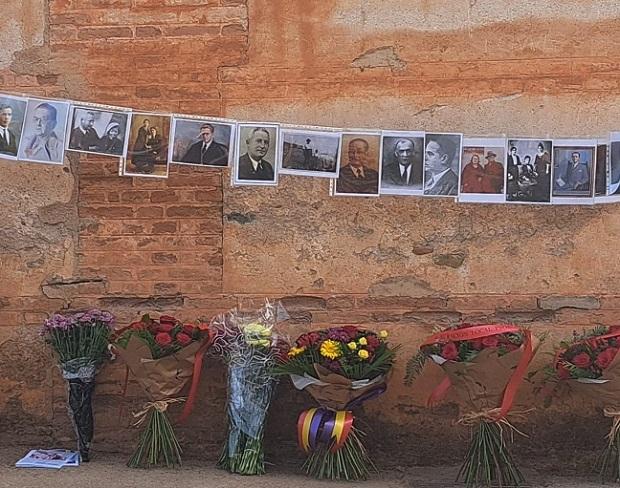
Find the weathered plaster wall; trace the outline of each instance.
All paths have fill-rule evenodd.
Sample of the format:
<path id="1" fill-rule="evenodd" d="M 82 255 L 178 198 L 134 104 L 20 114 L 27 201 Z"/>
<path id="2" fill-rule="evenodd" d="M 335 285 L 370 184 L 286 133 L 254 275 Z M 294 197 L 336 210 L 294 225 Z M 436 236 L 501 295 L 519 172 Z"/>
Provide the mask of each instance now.
<path id="1" fill-rule="evenodd" d="M 264 296 L 283 297 L 294 319 L 284 330 L 294 336 L 308 328 L 337 323 L 357 323 L 390 330 L 406 358 L 432 327 L 461 321 L 515 321 L 560 338 L 576 328 L 595 323 L 616 324 L 620 301 L 616 248 L 620 227 L 617 206 L 577 207 L 467 205 L 438 200 L 398 197 L 329 199 L 325 181 L 283 176 L 279 188 L 230 188 L 228 172 L 175 168 L 167 182 L 118 178 L 114 160 L 71 156 L 63 169 L 0 161 L 3 188 L 0 199 L 0 435 L 26 442 L 70 439 L 61 380 L 36 336 L 36 324 L 54 310 L 95 305 L 115 311 L 123 323 L 146 311 L 160 310 L 191 318 L 239 305 L 251 308 Z M 0 25 L 0 44 L 11 47 L 0 56 L 0 90 L 132 106 L 136 108 L 329 126 L 462 131 L 469 135 L 600 136 L 618 128 L 620 47 L 616 35 L 620 22 L 620 5 L 615 1 L 369 0 L 29 0 L 8 0 L 8 22 Z M 456 456 L 463 444 L 438 442 L 456 413 L 454 404 L 429 413 L 420 407 L 438 373 L 432 371 L 410 389 L 401 386 L 402 362 L 383 401 L 368 405 L 367 411 L 382 419 L 367 426 L 394 462 L 436 462 L 439 455 Z M 117 449 L 131 440 L 129 412 L 143 400 L 133 384 L 126 399 L 120 396 L 123 369 L 114 364 L 103 371 L 97 397 L 98 441 L 101 449 Z M 206 370 L 199 412 L 183 432 L 194 453 L 216 446 L 224 433 L 223 369 L 212 362 Z M 541 412 L 535 415 L 536 436 L 524 443 L 523 454 L 544 451 L 559 441 L 570 444 L 585 432 L 584 443 L 596 444 L 600 433 L 593 413 L 566 436 L 567 417 Z M 270 441 L 291 439 L 294 418 L 308 399 L 284 386 L 273 410 Z M 566 411 L 575 405 L 569 401 L 556 406 Z M 419 450 L 409 450 L 413 438 Z"/>

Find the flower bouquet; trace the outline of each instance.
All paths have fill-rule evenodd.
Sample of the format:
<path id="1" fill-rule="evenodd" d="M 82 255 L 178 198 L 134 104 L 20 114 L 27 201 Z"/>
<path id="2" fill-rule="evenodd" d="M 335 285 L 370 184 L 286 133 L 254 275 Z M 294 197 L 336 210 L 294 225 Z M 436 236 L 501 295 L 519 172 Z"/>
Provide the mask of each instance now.
<path id="1" fill-rule="evenodd" d="M 68 399 L 70 416 L 77 436 L 79 454 L 83 462 L 89 462 L 90 448 L 94 430 L 92 407 L 92 397 L 95 384 L 95 376 L 98 368 L 106 357 L 109 338 L 114 324 L 114 318 L 112 314 L 98 310 L 91 310 L 86 312 L 69 315 L 55 314 L 49 319 L 45 321 L 41 334 L 49 345 L 50 344 L 58 360 L 63 377 L 68 382 Z"/>
<path id="2" fill-rule="evenodd" d="M 571 340 L 561 342 L 552 366 L 547 368 L 547 378 L 560 384 L 567 386 L 571 393 L 592 399 L 603 407 L 603 412 L 605 416 L 613 419 L 606 447 L 598 461 L 597 466 L 603 480 L 620 481 L 620 356 L 617 354 L 620 348 L 620 328 L 597 327 L 581 334 L 575 332 Z"/>
<path id="3" fill-rule="evenodd" d="M 288 317 L 280 306 L 268 303 L 256 313 L 245 314 L 236 310 L 218 316 L 212 321 L 211 326 L 214 332 L 214 342 L 213 346 L 215 353 L 221 355 L 228 366 L 228 396 L 227 403 L 228 425 L 228 435 L 219 460 L 218 466 L 231 472 L 244 475 L 258 475 L 265 474 L 263 442 L 265 421 L 277 380 L 272 372 L 277 358 L 281 353 L 280 343 L 273 331 L 274 324 Z"/>
<path id="4" fill-rule="evenodd" d="M 503 428 L 507 427 L 512 432 L 518 432 L 506 418 L 512 407 L 516 394 L 534 354 L 530 330 L 508 325 L 489 325 L 477 326 L 463 325 L 457 328 L 445 330 L 431 336 L 421 345 L 419 354 L 410 360 L 407 366 L 407 383 L 420 371 L 428 357 L 442 367 L 447 376 L 431 395 L 428 402 L 431 407 L 443 399 L 452 385 L 471 411 L 460 418 L 458 423 L 472 427 L 473 434 L 467 455 L 456 480 L 463 480 L 467 487 L 482 486 L 521 486 L 525 480 L 508 450 L 503 438 Z"/>
<path id="5" fill-rule="evenodd" d="M 181 448 L 166 412 L 170 405 L 186 401 L 177 396 L 191 378 L 192 384 L 181 420 L 185 419 L 192 409 L 202 367 L 202 359 L 211 342 L 210 330 L 207 324 L 184 324 L 174 317 L 163 315 L 156 320 L 145 314 L 141 320 L 118 332 L 113 343 L 113 350 L 124 362 L 143 388 L 150 400 L 139 413 L 133 413 L 136 420 L 135 426 L 145 425 L 137 447 L 128 463 L 129 467 L 164 465 L 170 468 L 181 464 Z"/>
<path id="6" fill-rule="evenodd" d="M 300 336 L 276 370 L 278 374 L 288 374 L 297 389 L 308 391 L 321 407 L 302 412 L 298 420 L 298 439 L 300 447 L 309 455 L 303 467 L 306 473 L 320 479 L 325 478 L 335 480 L 361 480 L 366 478 L 374 466 L 362 441 L 363 434 L 354 425 L 353 409 L 361 406 L 363 402 L 384 393 L 387 388 L 386 382 L 394 361 L 397 347 L 390 347 L 386 341 L 387 332 L 383 331 L 378 334 L 353 326 L 346 326 L 306 333 Z"/>

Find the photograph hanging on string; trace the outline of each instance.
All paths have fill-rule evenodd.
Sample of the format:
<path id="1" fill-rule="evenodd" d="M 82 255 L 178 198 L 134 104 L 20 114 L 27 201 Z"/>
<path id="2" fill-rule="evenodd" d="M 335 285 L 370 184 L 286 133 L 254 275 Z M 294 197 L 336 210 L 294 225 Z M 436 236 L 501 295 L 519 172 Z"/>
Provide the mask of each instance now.
<path id="1" fill-rule="evenodd" d="M 233 178 L 233 185 L 252 185 L 273 186 L 277 185 L 277 175 L 275 163 L 278 159 L 279 133 L 279 125 L 266 123 L 240 123 L 238 127 L 238 132 L 235 164 Z"/>
<path id="2" fill-rule="evenodd" d="M 608 188 L 607 194 L 609 197 L 613 197 L 612 201 L 617 201 L 616 199 L 620 200 L 620 132 L 612 132 L 610 135 L 609 171 Z"/>
<path id="3" fill-rule="evenodd" d="M 508 139 L 507 151 L 506 194 L 506 201 L 516 203 L 551 203 L 551 179 L 553 148 L 552 140 L 528 139 L 523 139 Z"/>
<path id="4" fill-rule="evenodd" d="M 381 132 L 359 132 L 346 132 L 342 134 L 339 156 L 339 172 L 335 184 L 333 194 L 339 196 L 379 196 L 381 141 Z"/>
<path id="5" fill-rule="evenodd" d="M 126 154 L 128 141 L 129 123 L 130 112 L 119 110 L 103 110 L 85 105 L 72 107 L 70 133 L 67 143 L 67 150 L 116 157 Z"/>
<path id="6" fill-rule="evenodd" d="M 27 99 L 10 95 L 0 94 L 0 158 L 16 160 L 24 123 L 27 103 Z"/>
<path id="7" fill-rule="evenodd" d="M 458 198 L 460 202 L 501 203 L 505 201 L 504 183 L 505 179 L 505 150 L 506 142 L 505 138 L 464 138 L 462 151 L 459 192 Z"/>
<path id="8" fill-rule="evenodd" d="M 24 126 L 18 152 L 18 159 L 23 161 L 62 165 L 64 161 L 64 152 L 67 122 L 70 108 L 70 103 L 62 101 L 41 99 L 28 99 Z"/>
<path id="9" fill-rule="evenodd" d="M 424 163 L 424 196 L 452 197 L 456 197 L 458 193 L 458 175 L 460 164 L 462 141 L 462 134 L 452 133 L 426 133 L 425 138 Z"/>
<path id="10" fill-rule="evenodd" d="M 336 178 L 338 174 L 338 155 L 340 144 L 340 132 L 336 130 L 294 127 L 281 127 L 281 155 L 278 172 L 283 174 L 329 178 Z"/>
<path id="11" fill-rule="evenodd" d="M 594 169 L 596 154 L 597 140 L 555 139 L 554 143 L 553 166 L 552 202 L 558 204 L 593 204 L 594 188 Z"/>
<path id="12" fill-rule="evenodd" d="M 131 116 L 129 139 L 129 148 L 124 163 L 123 174 L 127 176 L 167 178 L 169 173 L 168 154 L 168 147 L 170 131 L 170 116 L 148 113 L 135 113 Z"/>
<path id="13" fill-rule="evenodd" d="M 232 120 L 211 118 L 200 118 L 178 117 L 174 116 L 172 122 L 170 152 L 170 162 L 176 164 L 212 167 L 228 167 L 232 161 L 236 122 Z"/>
<path id="14" fill-rule="evenodd" d="M 421 195 L 423 191 L 423 176 L 424 142 L 425 133 L 418 131 L 383 131 L 382 136 L 381 172 L 380 193 L 391 195 Z"/>
<path id="15" fill-rule="evenodd" d="M 597 146 L 595 169 L 595 198 L 600 197 L 605 197 L 607 194 L 607 185 L 609 168 L 608 163 L 608 145 L 606 141 L 599 140 Z"/>

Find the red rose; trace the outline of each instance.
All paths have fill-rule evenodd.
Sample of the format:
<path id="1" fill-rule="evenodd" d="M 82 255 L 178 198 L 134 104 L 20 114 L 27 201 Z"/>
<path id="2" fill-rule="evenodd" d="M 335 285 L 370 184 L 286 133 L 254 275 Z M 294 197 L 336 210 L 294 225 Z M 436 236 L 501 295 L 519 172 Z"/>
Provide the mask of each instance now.
<path id="1" fill-rule="evenodd" d="M 308 340 L 310 345 L 313 345 L 319 342 L 321 338 L 321 336 L 319 333 L 315 332 L 312 332 L 308 333 Z"/>
<path id="2" fill-rule="evenodd" d="M 192 337 L 196 328 L 195 327 L 193 324 L 184 324 L 183 327 L 183 333 L 184 333 Z"/>
<path id="3" fill-rule="evenodd" d="M 167 322 L 163 322 L 165 323 L 160 323 L 158 327 L 157 328 L 157 332 L 161 332 L 170 333 L 175 326 L 174 324 Z"/>
<path id="4" fill-rule="evenodd" d="M 136 330 L 142 330 L 145 328 L 145 324 L 144 323 L 140 321 L 137 321 L 130 324 L 130 328 Z"/>
<path id="5" fill-rule="evenodd" d="M 556 369 L 558 379 L 565 380 L 563 379 L 567 379 L 570 377 L 570 373 L 568 369 L 562 364 L 557 365 L 557 371 Z"/>
<path id="6" fill-rule="evenodd" d="M 174 325 L 176 324 L 177 320 L 175 317 L 166 315 L 162 315 L 159 319 L 160 324 L 165 323 L 170 323 Z"/>
<path id="7" fill-rule="evenodd" d="M 162 347 L 166 347 L 172 343 L 172 338 L 168 333 L 164 332 L 160 332 L 156 334 L 155 339 L 158 345 Z"/>
<path id="8" fill-rule="evenodd" d="M 603 369 L 607 368 L 616 356 L 618 349 L 610 347 L 599 354 L 595 361 L 596 365 Z"/>
<path id="9" fill-rule="evenodd" d="M 192 337 L 183 332 L 179 332 L 176 337 L 176 341 L 182 346 L 184 347 L 188 345 L 192 342 Z"/>
<path id="10" fill-rule="evenodd" d="M 590 357 L 587 353 L 583 352 L 582 352 L 573 357 L 572 361 L 571 362 L 576 366 L 580 368 L 586 368 L 590 366 L 592 362 Z"/>
<path id="11" fill-rule="evenodd" d="M 351 339 L 355 339 L 359 333 L 360 332 L 358 328 L 359 327 L 347 325 L 349 326 L 343 326 L 342 329 L 345 333 L 346 332 Z"/>
<path id="12" fill-rule="evenodd" d="M 482 338 L 482 345 L 487 348 L 496 347 L 498 346 L 499 342 L 499 340 L 497 336 L 490 336 Z"/>
<path id="13" fill-rule="evenodd" d="M 446 344 L 445 344 L 442 349 L 441 351 L 441 355 L 444 359 L 449 360 L 455 360 L 458 358 L 459 352 L 457 347 L 455 343 L 451 342 L 450 342 Z"/>
<path id="14" fill-rule="evenodd" d="M 379 347 L 381 343 L 381 342 L 377 336 L 373 334 L 365 336 L 367 340 L 368 346 L 368 348 L 372 348 L 373 350 Z"/>

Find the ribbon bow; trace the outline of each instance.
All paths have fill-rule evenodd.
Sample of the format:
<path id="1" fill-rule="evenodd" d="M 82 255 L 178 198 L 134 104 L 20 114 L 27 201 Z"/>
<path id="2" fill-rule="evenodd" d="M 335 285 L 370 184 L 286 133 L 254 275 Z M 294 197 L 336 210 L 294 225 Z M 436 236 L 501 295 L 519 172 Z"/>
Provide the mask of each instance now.
<path id="1" fill-rule="evenodd" d="M 155 409 L 160 412 L 165 412 L 171 404 L 184 402 L 187 400 L 184 398 L 168 398 L 170 399 L 161 400 L 145 403 L 142 410 L 136 413 L 133 413 L 133 417 L 137 419 L 137 420 L 134 424 L 135 427 L 140 426 L 145 420 L 150 410 Z"/>

